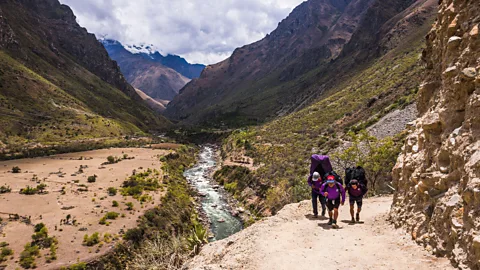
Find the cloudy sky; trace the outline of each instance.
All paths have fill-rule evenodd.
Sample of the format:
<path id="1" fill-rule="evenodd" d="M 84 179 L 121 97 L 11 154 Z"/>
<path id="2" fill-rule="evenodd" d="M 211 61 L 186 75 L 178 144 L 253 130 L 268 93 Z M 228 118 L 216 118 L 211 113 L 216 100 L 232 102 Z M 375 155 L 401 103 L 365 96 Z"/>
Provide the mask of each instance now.
<path id="1" fill-rule="evenodd" d="M 230 56 L 234 49 L 243 45 L 259 40 L 276 28 L 277 24 L 291 12 L 294 7 L 304 0 L 135 0 L 60 0 L 61 2 L 70 6 L 76 15 L 79 23 L 100 38 L 105 35 L 109 38 L 116 39 L 126 44 L 154 44 L 164 54 L 168 53 L 180 55 L 193 63 L 199 63 L 210 64 L 218 62 Z"/>

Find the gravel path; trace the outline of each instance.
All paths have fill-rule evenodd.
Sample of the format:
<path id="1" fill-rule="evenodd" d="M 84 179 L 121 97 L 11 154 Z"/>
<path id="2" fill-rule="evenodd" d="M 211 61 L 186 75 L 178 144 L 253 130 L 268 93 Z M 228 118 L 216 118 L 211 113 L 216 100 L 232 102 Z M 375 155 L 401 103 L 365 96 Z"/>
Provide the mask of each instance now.
<path id="1" fill-rule="evenodd" d="M 202 252 L 187 265 L 187 269 L 207 270 L 220 269 L 371 269 L 454 269 L 446 259 L 433 257 L 422 248 L 414 243 L 409 235 L 400 230 L 395 229 L 385 221 L 392 201 L 392 197 L 381 197 L 364 200 L 363 224 L 349 225 L 348 220 L 350 219 L 347 207 L 340 207 L 339 229 L 332 229 L 326 224 L 327 220 L 322 218 L 314 219 L 309 216 L 311 212 L 311 201 L 305 201 L 298 204 L 287 205 L 278 215 L 266 219 L 224 240 L 212 243 L 203 248 Z"/>

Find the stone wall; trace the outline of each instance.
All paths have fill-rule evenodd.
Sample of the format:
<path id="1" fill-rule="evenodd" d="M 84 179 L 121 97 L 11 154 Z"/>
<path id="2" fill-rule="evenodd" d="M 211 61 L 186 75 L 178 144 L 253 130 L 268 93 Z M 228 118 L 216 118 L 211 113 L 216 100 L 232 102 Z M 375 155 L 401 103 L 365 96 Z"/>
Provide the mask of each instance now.
<path id="1" fill-rule="evenodd" d="M 480 85 L 480 39 L 479 35 L 480 11 L 480 0 L 441 0 L 437 20 L 427 38 L 427 47 L 423 55 L 427 68 L 425 80 L 420 89 L 417 105 L 420 116 L 410 128 L 410 132 L 403 150 L 394 169 L 394 183 L 397 190 L 390 217 L 396 226 L 404 226 L 418 243 L 423 245 L 437 255 L 449 257 L 459 268 L 480 269 Z"/>

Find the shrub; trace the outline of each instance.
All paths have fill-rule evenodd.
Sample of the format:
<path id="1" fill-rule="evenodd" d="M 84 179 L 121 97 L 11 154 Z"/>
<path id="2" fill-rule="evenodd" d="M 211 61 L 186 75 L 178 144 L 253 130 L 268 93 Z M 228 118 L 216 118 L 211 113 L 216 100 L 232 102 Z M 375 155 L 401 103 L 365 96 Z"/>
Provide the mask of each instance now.
<path id="1" fill-rule="evenodd" d="M 115 196 L 117 193 L 117 189 L 114 187 L 109 187 L 108 190 L 107 189 L 109 195 L 111 196 Z"/>
<path id="2" fill-rule="evenodd" d="M 140 186 L 135 186 L 131 187 L 126 187 L 122 188 L 121 193 L 124 196 L 137 196 L 142 194 L 143 192 L 143 188 Z"/>
<path id="3" fill-rule="evenodd" d="M 56 244 L 53 244 L 50 246 L 50 250 L 49 254 L 46 255 L 46 262 L 49 263 L 57 259 L 57 252 L 56 254 L 58 247 Z"/>
<path id="4" fill-rule="evenodd" d="M 115 163 L 116 160 L 114 156 L 108 156 L 107 159 L 108 163 L 111 164 Z"/>
<path id="5" fill-rule="evenodd" d="M 143 202 L 149 202 L 153 200 L 152 196 L 151 196 L 147 194 L 143 194 L 145 195 L 141 195 L 138 199 L 138 201 Z"/>
<path id="6" fill-rule="evenodd" d="M 128 229 L 124 236 L 124 239 L 130 241 L 137 244 L 141 242 L 143 240 L 144 232 L 141 228 Z"/>
<path id="7" fill-rule="evenodd" d="M 53 244 L 57 244 L 58 242 L 56 238 L 54 237 L 49 237 L 48 235 L 48 231 L 44 224 L 40 223 L 35 226 L 35 232 L 32 236 L 32 245 L 38 246 L 41 248 L 50 248 Z"/>
<path id="8" fill-rule="evenodd" d="M 34 188 L 27 185 L 27 187 L 22 189 L 20 189 L 20 194 L 29 195 L 33 195 L 37 193 L 38 192 L 37 188 Z"/>
<path id="9" fill-rule="evenodd" d="M 36 189 L 37 189 L 38 193 L 44 193 L 45 190 L 47 186 L 46 184 L 42 183 L 43 184 L 39 184 Z"/>
<path id="10" fill-rule="evenodd" d="M 96 182 L 97 176 L 95 175 L 91 176 L 90 176 L 87 178 L 87 182 L 90 183 Z"/>
<path id="11" fill-rule="evenodd" d="M 21 171 L 21 170 L 18 166 L 14 166 L 12 169 L 12 173 L 20 173 Z"/>
<path id="12" fill-rule="evenodd" d="M 24 248 L 24 252 L 23 250 L 20 255 L 20 259 L 19 263 L 22 267 L 27 269 L 32 268 L 36 268 L 35 260 L 35 256 L 36 257 L 40 255 L 40 250 L 38 246 L 29 244 L 26 244 Z"/>
<path id="13" fill-rule="evenodd" d="M 92 246 L 96 245 L 100 242 L 99 238 L 99 234 L 97 231 L 90 236 L 87 235 L 89 234 L 85 234 L 83 242 L 84 245 L 88 246 Z"/>
<path id="14" fill-rule="evenodd" d="M 105 216 L 103 217 L 99 220 L 99 224 L 104 225 L 106 224 L 106 217 Z"/>
<path id="15" fill-rule="evenodd" d="M 4 185 L 0 186 L 0 194 L 9 193 L 11 192 L 11 190 L 10 186 L 7 186 Z"/>
<path id="16" fill-rule="evenodd" d="M 134 208 L 134 206 L 132 202 L 127 202 L 125 205 L 127 206 L 127 210 L 133 210 Z"/>
<path id="17" fill-rule="evenodd" d="M 119 205 L 120 204 L 116 201 L 113 201 L 112 204 L 113 207 L 118 207 Z"/>
<path id="18" fill-rule="evenodd" d="M 8 258 L 8 257 L 13 255 L 13 250 L 7 247 L 2 247 L 0 250 L 0 262 L 6 261 Z"/>
<path id="19" fill-rule="evenodd" d="M 40 224 L 36 224 L 34 227 L 34 232 L 39 232 L 45 227 L 44 223 L 38 223 Z"/>
<path id="20" fill-rule="evenodd" d="M 82 262 L 81 262 L 74 264 L 68 267 L 68 268 L 68 270 L 86 270 L 87 268 L 87 267 L 86 263 Z M 67 268 L 63 268 L 66 270 Z"/>
<path id="21" fill-rule="evenodd" d="M 109 212 L 105 215 L 106 219 L 108 219 L 115 220 L 120 214 L 116 212 Z"/>

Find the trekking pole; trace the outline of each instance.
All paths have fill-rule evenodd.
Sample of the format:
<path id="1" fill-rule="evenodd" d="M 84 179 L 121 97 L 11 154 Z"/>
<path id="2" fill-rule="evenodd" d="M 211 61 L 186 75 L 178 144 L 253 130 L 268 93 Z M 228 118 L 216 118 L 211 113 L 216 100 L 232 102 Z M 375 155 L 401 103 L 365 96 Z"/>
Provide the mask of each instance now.
<path id="1" fill-rule="evenodd" d="M 396 189 L 387 183 L 386 185 L 393 191 L 396 191 Z"/>

